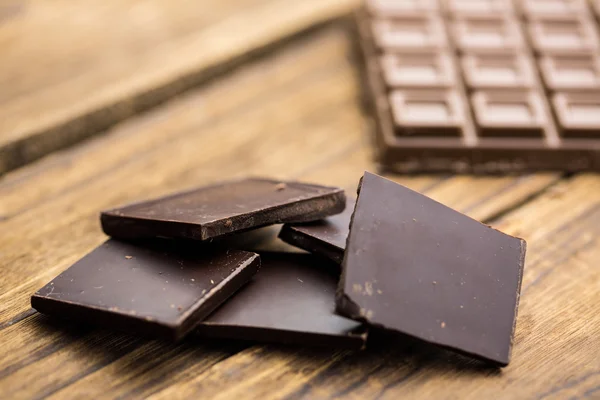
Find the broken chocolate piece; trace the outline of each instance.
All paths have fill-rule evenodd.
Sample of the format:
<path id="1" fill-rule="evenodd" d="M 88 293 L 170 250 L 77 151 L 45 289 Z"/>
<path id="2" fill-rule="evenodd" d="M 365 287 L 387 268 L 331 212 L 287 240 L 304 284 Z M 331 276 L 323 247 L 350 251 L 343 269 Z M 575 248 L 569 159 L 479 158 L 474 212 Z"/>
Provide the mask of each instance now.
<path id="1" fill-rule="evenodd" d="M 343 213 L 333 216 L 321 221 L 303 224 L 285 224 L 279 233 L 279 238 L 292 245 L 308 251 L 312 253 L 326 257 L 338 264 L 342 262 L 349 230 L 350 219 L 353 212 L 355 202 L 352 200 L 348 200 L 346 209 Z"/>
<path id="2" fill-rule="evenodd" d="M 212 251 L 193 243 L 174 243 L 166 240 L 141 243 L 131 243 L 108 240 L 58 276 L 31 297 L 32 307 L 44 314 L 87 322 L 103 326 L 107 328 L 139 333 L 149 336 L 179 340 L 237 290 L 251 279 L 261 265 L 258 254 L 243 251 L 216 249 Z"/>
<path id="3" fill-rule="evenodd" d="M 106 234 L 118 238 L 130 239 L 152 237 L 184 238 L 203 241 L 272 224 L 291 222 L 309 222 L 342 212 L 345 207 L 345 196 L 342 189 L 295 182 L 284 182 L 266 179 L 249 178 L 205 187 L 157 199 L 133 204 L 107 211 L 101 213 L 102 228 Z"/>
<path id="4" fill-rule="evenodd" d="M 478 222 L 427 197 L 379 176 L 366 172 L 363 178 L 351 224 L 337 297 L 337 311 L 342 315 L 390 330 L 400 332 L 434 344 L 477 357 L 502 366 L 509 363 L 519 298 L 526 245 L 524 240 L 507 235 Z"/>
<path id="5" fill-rule="evenodd" d="M 261 269 L 250 282 L 199 325 L 196 331 L 201 335 L 215 337 L 307 345 L 330 346 L 359 349 L 364 347 L 367 334 L 365 328 L 359 323 L 334 314 L 337 274 L 332 273 L 327 261 L 308 254 L 273 253 L 261 253 Z"/>

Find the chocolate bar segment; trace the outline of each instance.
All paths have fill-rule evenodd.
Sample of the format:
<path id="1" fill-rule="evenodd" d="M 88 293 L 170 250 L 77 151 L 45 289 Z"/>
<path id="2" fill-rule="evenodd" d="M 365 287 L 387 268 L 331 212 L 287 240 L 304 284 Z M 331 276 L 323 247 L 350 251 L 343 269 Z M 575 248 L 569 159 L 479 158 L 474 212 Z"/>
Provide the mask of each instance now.
<path id="1" fill-rule="evenodd" d="M 576 93 L 560 92 L 554 95 L 553 99 L 558 115 L 558 120 L 565 134 L 571 137 L 581 137 L 596 138 L 600 137 L 600 91 L 587 93 Z"/>
<path id="2" fill-rule="evenodd" d="M 381 66 L 386 82 L 393 87 L 413 87 L 417 88 L 446 87 L 451 87 L 455 85 L 455 75 L 454 66 L 449 56 L 443 52 L 417 52 L 400 54 L 394 53 L 384 54 L 380 59 Z"/>
<path id="3" fill-rule="evenodd" d="M 261 253 L 262 267 L 251 282 L 243 288 L 198 326 L 197 333 L 204 336 L 239 339 L 257 341 L 360 349 L 364 347 L 368 330 L 359 323 L 335 314 L 335 294 L 338 276 L 330 271 L 329 261 L 305 254 L 277 253 Z"/>
<path id="4" fill-rule="evenodd" d="M 481 136 L 489 136 L 542 137 L 549 118 L 545 113 L 541 98 L 538 93 L 522 90 L 524 91 L 479 91 L 473 94 L 472 98 L 476 119 Z"/>
<path id="5" fill-rule="evenodd" d="M 386 179 L 366 172 L 362 179 L 350 229 L 337 296 L 337 311 L 342 315 L 389 330 L 406 334 L 427 342 L 473 356 L 501 366 L 509 364 L 522 278 L 526 244 L 522 239 L 512 237 L 480 223 L 427 197 Z"/>
<path id="6" fill-rule="evenodd" d="M 534 70 L 528 58 L 521 53 L 516 52 L 494 53 L 470 53 L 465 55 L 461 58 L 465 82 L 468 88 L 473 89 L 513 89 L 533 88 L 535 85 Z"/>
<path id="7" fill-rule="evenodd" d="M 518 50 L 524 45 L 522 36 L 515 20 L 511 17 L 506 15 L 490 16 L 481 16 L 464 16 L 456 17 L 451 24 L 454 35 L 454 41 L 457 47 L 460 52 L 494 52 L 501 51 Z"/>
<path id="8" fill-rule="evenodd" d="M 532 19 L 529 23 L 529 32 L 533 46 L 536 52 L 543 54 L 557 53 L 562 54 L 574 54 L 591 51 L 598 52 L 598 35 L 592 22 L 589 17 L 580 15 L 558 18 L 551 18 L 541 17 Z"/>
<path id="9" fill-rule="evenodd" d="M 462 97 L 454 90 L 393 90 L 390 95 L 390 101 L 395 125 L 398 129 L 397 134 L 405 136 L 417 135 L 422 136 L 460 136 L 465 122 L 463 112 L 464 108 Z"/>
<path id="10" fill-rule="evenodd" d="M 511 0 L 443 0 L 449 13 L 454 16 L 483 15 L 497 15 L 508 14 L 513 11 L 513 5 Z"/>
<path id="11" fill-rule="evenodd" d="M 102 212 L 101 217 L 102 227 L 105 233 L 113 237 L 129 239 L 134 238 L 159 237 L 192 239 L 203 241 L 272 224 L 291 222 L 304 222 L 317 220 L 342 212 L 345 207 L 345 195 L 342 189 L 294 182 L 286 182 L 267 179 L 250 178 L 205 187 L 153 200 L 146 201 Z"/>
<path id="12" fill-rule="evenodd" d="M 34 294 L 31 299 L 32 307 L 41 312 L 52 316 L 86 322 L 108 328 L 138 333 L 147 336 L 177 340 L 183 337 L 231 295 L 251 279 L 261 266 L 258 254 L 243 251 L 218 249 L 212 250 L 192 244 L 157 241 L 132 243 L 108 240 L 58 276 Z"/>
<path id="13" fill-rule="evenodd" d="M 600 55 L 593 53 L 584 53 L 579 55 L 565 54 L 551 54 L 540 57 L 539 64 L 545 82 L 550 91 L 557 91 L 566 90 L 571 91 L 596 90 L 600 90 Z"/>
<path id="14" fill-rule="evenodd" d="M 519 3 L 521 5 L 522 9 L 526 16 L 553 17 L 559 18 L 568 15 L 572 15 L 583 14 L 587 12 L 586 0 L 520 0 Z"/>
<path id="15" fill-rule="evenodd" d="M 382 169 L 405 173 L 422 172 L 499 173 L 543 170 L 578 171 L 600 169 L 600 141 L 587 126 L 593 126 L 590 106 L 578 105 L 567 117 L 558 107 L 567 97 L 582 91 L 592 94 L 598 92 L 599 72 L 598 20 L 587 3 L 573 0 L 531 0 L 520 2 L 497 0 L 443 0 L 436 7 L 418 11 L 413 8 L 409 15 L 392 15 L 380 8 L 376 13 L 368 0 L 366 9 L 357 12 L 357 20 L 365 62 L 365 70 L 375 124 L 376 157 Z M 388 21 L 401 32 L 405 20 L 421 21 L 420 28 L 409 28 L 415 31 L 413 44 L 383 43 L 371 27 L 377 21 Z M 442 38 L 430 32 L 442 32 Z"/>
<path id="16" fill-rule="evenodd" d="M 344 254 L 347 238 L 349 231 L 350 219 L 354 209 L 354 201 L 349 200 L 346 208 L 344 212 L 321 221 L 303 224 L 285 224 L 280 231 L 279 238 L 292 245 L 308 251 L 312 253 L 326 257 L 332 260 L 337 264 L 341 264 Z"/>
<path id="17" fill-rule="evenodd" d="M 424 14 L 419 16 L 399 17 L 391 19 L 374 19 L 372 22 L 372 30 L 374 39 L 377 46 L 384 49 L 395 50 L 403 49 L 416 51 L 421 50 L 430 50 L 444 48 L 446 44 L 446 37 L 443 30 L 443 26 L 439 18 L 432 14 Z"/>

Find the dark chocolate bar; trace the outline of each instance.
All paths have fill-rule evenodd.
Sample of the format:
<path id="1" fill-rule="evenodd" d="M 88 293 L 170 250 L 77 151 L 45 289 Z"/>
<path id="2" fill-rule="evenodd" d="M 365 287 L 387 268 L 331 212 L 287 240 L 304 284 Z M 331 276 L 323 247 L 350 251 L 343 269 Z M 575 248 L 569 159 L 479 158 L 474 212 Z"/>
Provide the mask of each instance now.
<path id="1" fill-rule="evenodd" d="M 424 341 L 476 357 L 501 366 L 509 364 L 521 285 L 526 247 L 525 241 L 505 234 L 478 222 L 427 197 L 377 175 L 364 173 L 352 219 L 337 296 L 337 311 L 342 315 L 379 327 L 409 335 Z"/>
<path id="2" fill-rule="evenodd" d="M 200 247 L 195 243 L 175 243 L 167 240 L 138 243 L 131 243 L 108 240 L 51 281 L 32 296 L 32 307 L 44 314 L 96 324 L 107 328 L 139 333 L 148 336 L 177 340 L 183 337 L 232 294 L 251 279 L 261 265 L 258 254 L 238 250 L 212 249 Z"/>
<path id="3" fill-rule="evenodd" d="M 488 173 L 551 170 L 569 171 L 600 170 L 600 46 L 598 36 L 598 23 L 589 4 L 583 0 L 567 0 L 554 2 L 497 0 L 461 0 L 419 1 L 367 0 L 364 8 L 357 13 L 360 41 L 364 56 L 366 74 L 376 127 L 375 134 L 378 161 L 384 169 L 402 172 L 461 172 Z"/>
<path id="4" fill-rule="evenodd" d="M 267 179 L 250 178 L 209 186 L 157 199 L 142 202 L 102 212 L 101 217 L 102 228 L 107 235 L 123 239 L 161 237 L 191 239 L 204 241 L 277 223 L 314 221 L 342 212 L 345 207 L 345 195 L 342 189 L 295 182 L 285 182 Z"/>
<path id="5" fill-rule="evenodd" d="M 308 251 L 315 254 L 329 258 L 337 264 L 341 264 L 344 254 L 347 239 L 349 231 L 350 219 L 354 209 L 355 202 L 348 199 L 346 208 L 343 213 L 316 222 L 301 224 L 285 224 L 282 228 L 279 234 L 279 238 L 292 245 Z"/>
<path id="6" fill-rule="evenodd" d="M 364 347 L 367 335 L 366 328 L 359 323 L 334 314 L 336 288 L 338 277 L 327 264 L 330 262 L 307 254 L 273 253 L 261 253 L 261 269 L 250 282 L 199 325 L 197 331 L 200 335 L 267 342 L 274 342 L 307 345 L 328 346 L 359 349 Z"/>

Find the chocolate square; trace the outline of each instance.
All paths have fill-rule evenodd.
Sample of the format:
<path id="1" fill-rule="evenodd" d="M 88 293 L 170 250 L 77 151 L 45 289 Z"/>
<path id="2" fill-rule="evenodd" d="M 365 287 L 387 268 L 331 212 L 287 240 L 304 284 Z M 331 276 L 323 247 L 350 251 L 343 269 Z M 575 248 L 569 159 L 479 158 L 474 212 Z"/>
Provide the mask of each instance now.
<path id="1" fill-rule="evenodd" d="M 521 53 L 474 54 L 472 53 L 463 56 L 461 60 L 466 84 L 471 88 L 475 89 L 488 88 L 531 88 L 535 85 L 534 74 L 534 70 L 528 57 Z"/>
<path id="2" fill-rule="evenodd" d="M 522 48 L 524 44 L 522 36 L 516 21 L 513 17 L 507 15 L 503 16 L 499 15 L 497 16 L 458 16 L 451 24 L 452 32 L 455 43 L 459 51 L 466 52 L 494 52 L 511 50 L 513 51 Z"/>
<path id="3" fill-rule="evenodd" d="M 584 15 L 579 15 L 575 16 L 567 16 L 559 18 L 542 17 L 533 19 L 529 22 L 528 29 L 534 49 L 540 54 L 571 53 L 576 53 L 598 51 L 598 40 L 596 30 L 589 18 Z"/>
<path id="4" fill-rule="evenodd" d="M 400 1 L 396 0 L 367 0 L 366 3 L 367 10 L 374 15 L 379 15 L 389 17 L 403 17 L 407 15 L 438 11 L 439 7 L 437 0 L 404 0 Z"/>
<path id="5" fill-rule="evenodd" d="M 454 15 L 495 15 L 513 12 L 513 5 L 511 0 L 445 0 L 444 4 L 449 12 Z"/>
<path id="6" fill-rule="evenodd" d="M 372 32 L 374 40 L 378 47 L 387 49 L 398 50 L 427 50 L 440 49 L 446 46 L 446 38 L 443 26 L 441 20 L 436 16 L 432 14 L 427 14 L 419 16 L 401 17 L 390 19 L 375 19 L 372 23 Z"/>
<path id="7" fill-rule="evenodd" d="M 478 129 L 481 136 L 510 136 L 521 137 L 525 136 L 542 137 L 548 118 L 544 110 L 540 94 L 534 91 L 518 90 L 511 91 L 501 90 L 493 91 L 476 91 L 472 96 L 472 103 Z"/>
<path id="8" fill-rule="evenodd" d="M 448 54 L 444 52 L 410 53 L 405 52 L 403 53 L 391 53 L 385 54 L 380 57 L 381 66 L 385 82 L 388 87 L 450 87 L 455 85 L 455 72 L 453 63 Z"/>
<path id="9" fill-rule="evenodd" d="M 587 12 L 587 6 L 584 0 L 520 0 L 519 3 L 526 17 L 563 17 L 566 15 L 574 15 Z"/>
<path id="10" fill-rule="evenodd" d="M 389 94 L 393 118 L 399 135 L 406 136 L 416 135 L 427 136 L 460 136 L 464 122 L 464 105 L 462 97 L 454 90 L 416 90 L 394 90 Z"/>
<path id="11" fill-rule="evenodd" d="M 538 62 L 545 83 L 548 88 L 552 90 L 584 90 L 588 89 L 595 90 L 600 89 L 600 58 L 599 54 L 589 53 L 588 54 L 572 55 L 558 55 L 547 55 L 540 58 Z"/>
<path id="12" fill-rule="evenodd" d="M 554 95 L 552 99 L 555 111 L 560 127 L 563 131 L 565 137 L 600 137 L 600 91 L 585 93 L 576 93 L 560 92 Z"/>
<path id="13" fill-rule="evenodd" d="M 342 189 L 302 183 L 258 178 L 247 178 L 202 187 L 192 190 L 124 206 L 101 212 L 101 226 L 107 235 L 123 239 L 132 239 L 154 237 L 178 238 L 205 241 L 269 225 L 288 222 L 305 222 L 317 220 L 342 212 L 345 207 L 345 195 Z"/>

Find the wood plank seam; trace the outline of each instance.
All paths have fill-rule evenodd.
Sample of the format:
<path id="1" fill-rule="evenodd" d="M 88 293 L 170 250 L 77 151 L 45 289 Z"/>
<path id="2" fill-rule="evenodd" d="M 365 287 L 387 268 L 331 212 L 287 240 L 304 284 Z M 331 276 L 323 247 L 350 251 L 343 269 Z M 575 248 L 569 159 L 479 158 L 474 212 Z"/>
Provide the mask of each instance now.
<path id="1" fill-rule="evenodd" d="M 10 171 L 40 158 L 52 152 L 69 147 L 87 138 L 105 132 L 115 125 L 142 112 L 148 112 L 176 96 L 180 95 L 218 78 L 228 74 L 252 60 L 261 58 L 278 49 L 294 42 L 309 34 L 314 33 L 348 19 L 347 14 L 333 18 L 315 22 L 288 36 L 281 37 L 230 59 L 226 62 L 196 71 L 191 72 L 165 84 L 134 95 L 121 101 L 83 115 L 55 126 L 50 129 L 35 133 L 25 138 L 10 143 L 0 150 L 0 160 L 5 160 L 5 164 L 0 171 L 0 176 Z"/>

